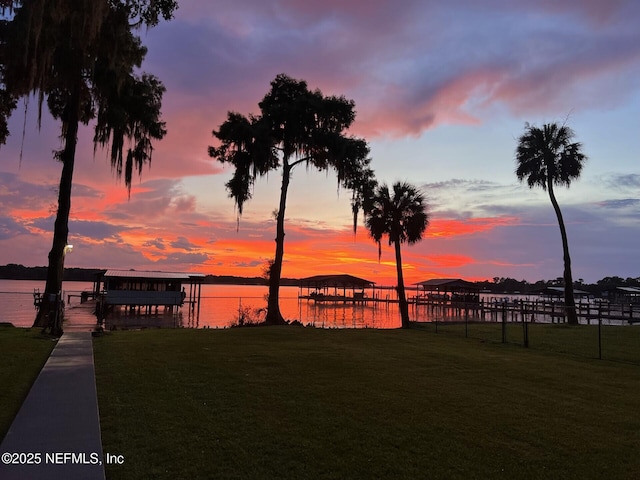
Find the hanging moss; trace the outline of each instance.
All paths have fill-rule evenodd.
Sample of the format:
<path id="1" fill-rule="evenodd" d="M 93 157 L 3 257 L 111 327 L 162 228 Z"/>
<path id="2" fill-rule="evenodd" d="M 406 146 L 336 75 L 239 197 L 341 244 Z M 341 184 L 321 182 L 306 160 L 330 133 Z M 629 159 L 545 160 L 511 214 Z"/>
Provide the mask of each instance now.
<path id="1" fill-rule="evenodd" d="M 143 165 L 151 160 L 152 140 L 162 138 L 166 132 L 160 117 L 161 100 L 164 89 L 159 80 L 147 75 L 137 76 L 132 71 L 142 63 L 147 50 L 133 31 L 142 25 L 153 26 L 162 18 L 171 18 L 177 2 L 170 0 L 31 0 L 9 2 L 5 0 L 0 7 L 10 12 L 10 18 L 0 24 L 0 142 L 6 135 L 6 119 L 18 98 L 28 99 L 34 94 L 38 100 L 39 120 L 45 102 L 52 116 L 60 121 L 63 147 L 53 155 L 63 163 L 58 196 L 58 205 L 45 287 L 46 299 L 61 291 L 64 249 L 67 243 L 72 181 L 79 123 L 86 124 L 97 116 L 94 140 L 96 146 L 109 147 L 111 162 L 118 178 L 124 171 L 125 183 L 130 190 L 134 167 L 140 174 Z M 52 307 L 44 302 L 33 326 L 48 326 L 45 313 Z M 61 332 L 60 325 L 48 325 L 56 336 Z M 125 139 L 129 140 L 129 148 L 124 156 Z"/>

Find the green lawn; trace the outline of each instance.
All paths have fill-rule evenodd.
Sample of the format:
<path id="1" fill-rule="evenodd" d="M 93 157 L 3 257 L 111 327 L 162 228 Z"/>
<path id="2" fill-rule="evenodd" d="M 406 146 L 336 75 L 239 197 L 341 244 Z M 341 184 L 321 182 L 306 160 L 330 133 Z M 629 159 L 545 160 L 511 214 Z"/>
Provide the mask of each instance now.
<path id="1" fill-rule="evenodd" d="M 56 342 L 39 334 L 39 329 L 32 330 L 2 325 L 0 329 L 0 439 L 4 438 L 11 424 L 30 388 L 46 361 Z"/>
<path id="2" fill-rule="evenodd" d="M 216 330 L 157 330 L 113 332 L 94 341 L 104 452 L 125 456 L 125 464 L 107 466 L 108 479 L 306 479 L 437 478 L 572 479 L 640 479 L 640 367 L 632 364 L 604 361 L 431 332 L 426 329 L 398 330 L 326 330 L 288 327 Z"/>
<path id="3" fill-rule="evenodd" d="M 527 323 L 529 348 L 545 350 L 561 353 L 599 359 L 600 353 L 603 359 L 640 364 L 640 326 L 620 326 L 602 325 L 599 340 L 598 325 L 583 325 L 571 326 L 567 324 Z M 498 343 L 502 341 L 502 324 L 494 322 L 470 322 L 465 326 L 464 320 L 453 323 L 438 323 L 437 330 L 438 334 L 449 334 L 468 337 Z M 519 322 L 506 322 L 505 327 L 506 343 L 518 345 L 524 345 L 524 325 Z M 435 323 L 415 324 L 419 328 L 435 333 L 437 328 Z"/>

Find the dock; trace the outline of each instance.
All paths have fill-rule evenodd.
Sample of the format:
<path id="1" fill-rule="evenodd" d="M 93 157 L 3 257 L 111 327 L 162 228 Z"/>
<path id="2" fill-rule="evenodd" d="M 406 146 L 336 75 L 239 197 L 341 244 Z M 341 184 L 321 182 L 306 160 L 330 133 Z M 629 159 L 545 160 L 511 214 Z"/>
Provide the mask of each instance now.
<path id="1" fill-rule="evenodd" d="M 319 293 L 313 293 L 309 295 L 301 295 L 297 298 L 301 300 L 308 300 L 317 303 L 349 303 L 364 304 L 381 301 L 382 302 L 397 302 L 397 300 L 385 299 L 387 300 L 382 300 L 372 297 L 368 297 L 358 292 L 354 292 L 352 296 L 333 294 L 335 295 Z"/>
<path id="2" fill-rule="evenodd" d="M 96 303 L 94 300 L 91 300 L 80 303 L 67 303 L 64 312 L 63 331 L 94 331 L 98 326 L 98 320 L 95 314 Z"/>
<path id="3" fill-rule="evenodd" d="M 425 309 L 429 318 L 455 319 L 464 318 L 474 321 L 502 321 L 504 317 L 508 321 L 521 321 L 525 317 L 527 322 L 556 323 L 566 323 L 566 309 L 563 301 L 543 297 L 530 299 L 509 299 L 505 297 L 483 298 L 479 295 L 459 294 L 423 294 L 418 290 L 408 287 L 407 293 L 415 293 L 406 299 L 415 312 Z M 581 322 L 588 324 L 601 322 L 624 325 L 640 324 L 640 303 L 627 303 L 576 299 L 576 313 Z M 397 297 L 389 287 L 377 287 L 364 292 L 353 291 L 351 295 L 316 291 L 309 294 L 298 294 L 298 300 L 321 304 L 344 304 L 371 305 L 399 303 Z"/>
<path id="4" fill-rule="evenodd" d="M 562 323 L 566 321 L 565 304 L 558 301 L 544 299 L 507 301 L 500 299 L 481 300 L 474 302 L 459 302 L 415 296 L 408 300 L 417 308 L 424 307 L 430 314 L 445 317 L 462 317 L 473 318 L 483 321 L 500 321 L 504 318 L 511 321 L 521 321 L 525 319 L 529 322 L 541 322 Z M 602 321 L 611 323 L 630 324 L 640 323 L 640 304 L 623 304 L 604 302 L 579 302 L 575 305 L 578 318 L 589 324 L 593 321 L 597 323 Z"/>

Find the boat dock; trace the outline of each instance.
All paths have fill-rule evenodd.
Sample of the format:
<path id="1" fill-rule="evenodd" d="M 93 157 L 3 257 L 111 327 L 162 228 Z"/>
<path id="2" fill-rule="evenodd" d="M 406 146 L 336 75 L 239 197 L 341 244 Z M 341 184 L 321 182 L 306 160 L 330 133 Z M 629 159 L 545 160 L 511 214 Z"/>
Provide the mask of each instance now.
<path id="1" fill-rule="evenodd" d="M 429 299 L 422 297 L 413 297 L 409 300 L 415 307 L 424 306 L 432 315 L 440 315 L 444 317 L 466 317 L 473 318 L 483 321 L 500 321 L 504 318 L 511 321 L 520 321 L 524 318 L 530 322 L 543 322 L 562 323 L 566 321 L 565 305 L 560 301 L 543 299 L 507 301 L 503 299 L 480 300 L 475 302 L 461 302 L 433 299 Z M 589 302 L 577 301 L 576 306 L 577 316 L 588 324 L 599 321 L 625 323 L 631 324 L 640 323 L 640 304 L 621 304 L 605 302 Z"/>
<path id="2" fill-rule="evenodd" d="M 79 331 L 92 331 L 99 327 L 98 320 L 95 314 L 96 303 L 93 299 L 85 302 L 71 304 L 69 303 L 65 306 L 63 328 L 66 331 L 70 330 Z"/>

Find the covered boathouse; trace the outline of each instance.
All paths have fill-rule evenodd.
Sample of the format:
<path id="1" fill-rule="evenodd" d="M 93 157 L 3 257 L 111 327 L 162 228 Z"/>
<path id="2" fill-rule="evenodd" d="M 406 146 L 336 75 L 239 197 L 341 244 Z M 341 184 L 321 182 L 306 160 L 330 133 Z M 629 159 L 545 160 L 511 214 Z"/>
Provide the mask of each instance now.
<path id="1" fill-rule="evenodd" d="M 154 306 L 156 311 L 160 305 L 171 311 L 187 302 L 193 308 L 200 304 L 201 292 L 201 287 L 205 274 L 150 271 L 122 270 L 107 270 L 98 278 L 99 302 L 105 311 L 117 306 L 123 306 L 132 309 L 145 309 L 149 314 Z"/>
<path id="2" fill-rule="evenodd" d="M 640 287 L 623 286 L 619 286 L 607 291 L 606 296 L 611 303 L 624 304 L 640 304 Z"/>
<path id="3" fill-rule="evenodd" d="M 476 284 L 462 279 L 442 278 L 437 278 L 416 283 L 418 291 L 415 301 L 417 304 L 424 303 L 428 304 L 437 303 L 441 304 L 464 303 L 479 303 L 479 298 L 480 288 Z"/>
<path id="4" fill-rule="evenodd" d="M 375 287 L 375 282 L 346 274 L 337 274 L 333 275 L 318 275 L 298 280 L 300 289 L 299 298 L 302 299 L 312 300 L 316 302 L 365 302 L 374 298 L 366 296 L 366 289 Z"/>
<path id="5" fill-rule="evenodd" d="M 553 301 L 564 301 L 564 286 L 548 286 L 538 291 L 541 296 L 546 300 Z M 573 290 L 574 297 L 587 297 L 591 295 L 589 292 L 575 288 Z"/>

